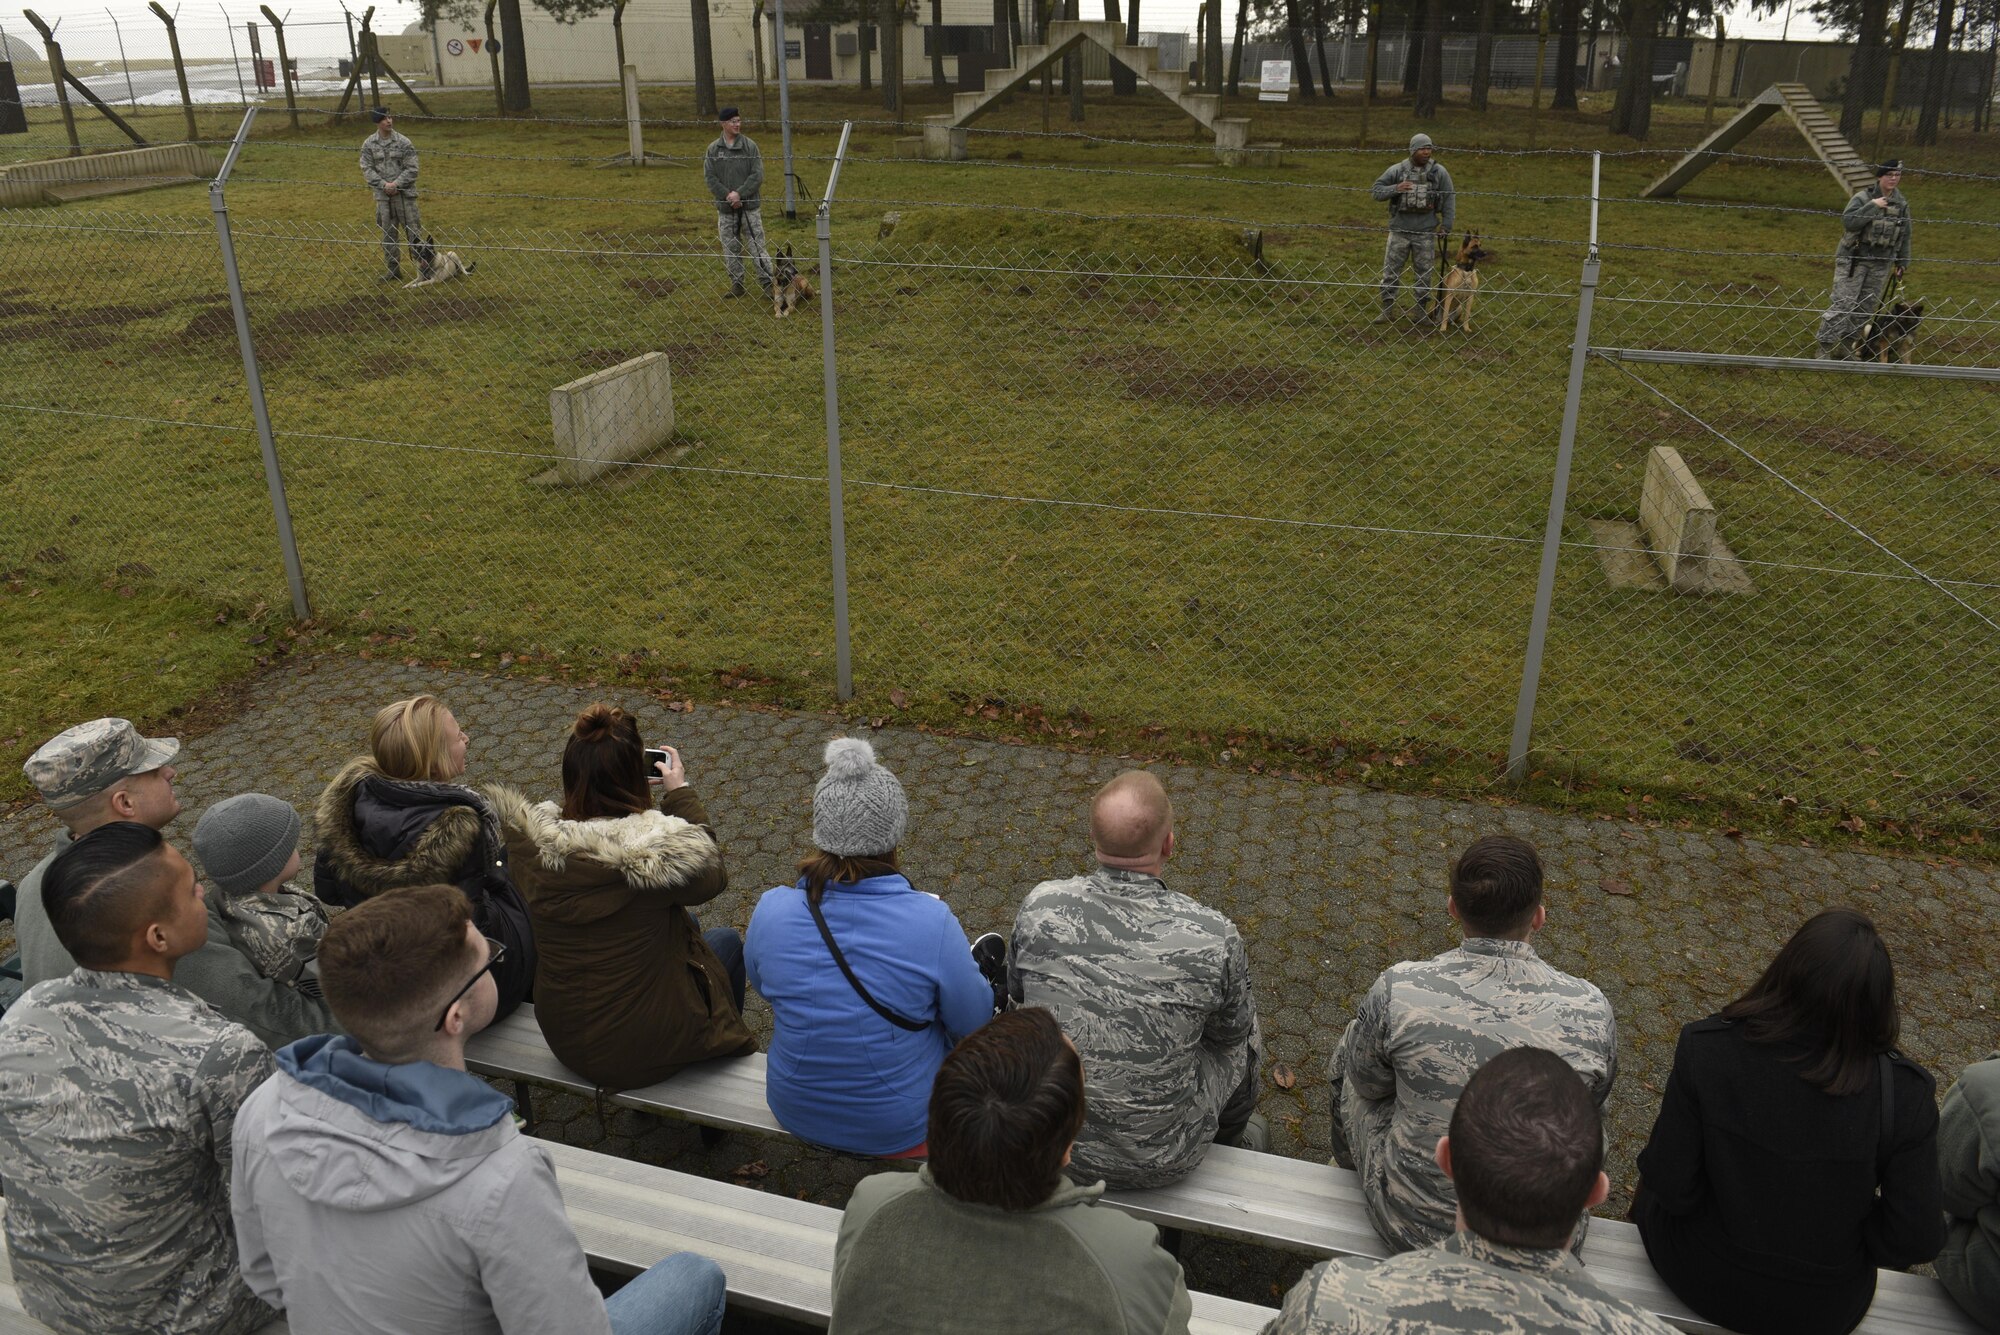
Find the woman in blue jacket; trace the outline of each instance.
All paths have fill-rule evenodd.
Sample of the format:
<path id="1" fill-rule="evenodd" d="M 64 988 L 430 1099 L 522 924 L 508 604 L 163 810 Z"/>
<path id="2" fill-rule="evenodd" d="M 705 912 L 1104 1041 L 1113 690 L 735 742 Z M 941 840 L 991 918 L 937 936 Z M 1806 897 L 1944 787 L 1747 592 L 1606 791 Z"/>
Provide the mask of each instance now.
<path id="1" fill-rule="evenodd" d="M 766 891 L 752 914 L 744 947 L 748 980 L 774 1010 L 775 1028 L 768 1055 L 766 1090 L 769 1107 L 788 1132 L 836 1150 L 885 1157 L 918 1157 L 926 1147 L 928 1099 L 936 1072 L 952 1046 L 992 1016 L 995 997 L 952 910 L 936 896 L 914 889 L 898 868 L 897 851 L 907 825 L 908 803 L 902 787 L 863 739 L 843 738 L 829 743 L 813 803 L 814 852 L 801 862 L 799 882 Z"/>

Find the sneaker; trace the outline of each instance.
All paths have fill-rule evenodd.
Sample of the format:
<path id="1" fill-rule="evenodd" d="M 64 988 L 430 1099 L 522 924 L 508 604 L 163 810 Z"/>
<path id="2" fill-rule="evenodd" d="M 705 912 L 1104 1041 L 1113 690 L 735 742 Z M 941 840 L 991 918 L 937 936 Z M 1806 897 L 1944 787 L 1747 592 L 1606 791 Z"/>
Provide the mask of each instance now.
<path id="1" fill-rule="evenodd" d="M 1268 1120 L 1260 1113 L 1253 1113 L 1242 1131 L 1230 1140 L 1216 1142 L 1261 1153 L 1269 1152 Z"/>

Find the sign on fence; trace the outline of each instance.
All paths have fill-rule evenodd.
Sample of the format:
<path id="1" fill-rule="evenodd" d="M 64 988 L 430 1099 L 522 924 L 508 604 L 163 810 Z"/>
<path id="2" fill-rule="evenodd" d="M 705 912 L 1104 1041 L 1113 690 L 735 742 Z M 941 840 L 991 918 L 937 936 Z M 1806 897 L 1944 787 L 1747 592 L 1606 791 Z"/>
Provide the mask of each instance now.
<path id="1" fill-rule="evenodd" d="M 1266 60 L 1262 64 L 1259 100 L 1267 102 L 1284 102 L 1288 100 L 1292 77 L 1292 62 L 1288 60 Z"/>

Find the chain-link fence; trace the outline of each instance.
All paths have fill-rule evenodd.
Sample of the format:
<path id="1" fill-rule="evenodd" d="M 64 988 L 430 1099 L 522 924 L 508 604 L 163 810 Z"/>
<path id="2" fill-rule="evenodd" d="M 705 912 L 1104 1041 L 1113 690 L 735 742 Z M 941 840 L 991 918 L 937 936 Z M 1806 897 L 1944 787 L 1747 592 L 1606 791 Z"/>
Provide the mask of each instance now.
<path id="1" fill-rule="evenodd" d="M 1502 773 L 1515 720 L 1580 305 L 1572 279 L 1483 272 L 1467 329 L 1416 321 L 1409 276 L 1386 322 L 1376 262 L 1264 262 L 1228 228 L 1184 226 L 1187 243 L 1163 254 L 1104 226 L 1085 250 L 1020 238 L 969 249 L 944 209 L 889 230 L 842 228 L 834 212 L 831 310 L 810 299 L 780 320 L 758 294 L 734 304 L 706 228 L 452 228 L 448 245 L 475 273 L 418 288 L 365 282 L 384 262 L 373 228 L 237 216 L 232 238 L 313 613 L 384 653 L 591 653 L 769 680 L 794 704 L 831 703 L 838 636 L 851 638 L 856 693 L 873 712 L 910 699 L 1024 719 L 1061 736 L 1108 724 L 1212 740 L 1258 733 L 1327 760 L 1482 783 Z M 1850 820 L 1980 828 L 2000 824 L 2000 544 L 2000 307 L 1972 284 L 1940 283 L 1887 369 L 1792 361 L 1811 356 L 1824 294 L 1757 280 L 1623 280 L 1609 272 L 1597 297 L 1528 764 L 1545 774 L 1730 803 L 1791 800 Z M 1 286 L 0 563 L 90 582 L 148 581 L 241 605 L 284 605 L 286 587 L 215 229 L 181 218 L 71 210 L 0 215 L 0 245 L 19 260 Z M 1712 506 L 1719 545 L 1688 558 L 1715 582 L 1676 589 L 1646 499 L 1656 446 L 1672 446 Z M 849 626 L 836 627 L 821 316 L 836 350 Z M 1719 368 L 1633 359 L 1664 351 L 1740 359 Z"/>

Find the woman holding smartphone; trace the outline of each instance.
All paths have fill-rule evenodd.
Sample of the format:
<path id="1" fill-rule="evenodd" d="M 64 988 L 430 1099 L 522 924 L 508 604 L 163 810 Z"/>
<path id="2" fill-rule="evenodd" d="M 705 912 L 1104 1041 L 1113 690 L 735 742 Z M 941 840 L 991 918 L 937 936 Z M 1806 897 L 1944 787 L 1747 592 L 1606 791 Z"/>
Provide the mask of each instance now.
<path id="1" fill-rule="evenodd" d="M 582 711 L 573 726 L 562 759 L 562 801 L 531 803 L 515 789 L 497 785 L 488 789 L 505 829 L 510 858 L 533 919 L 540 955 L 536 986 L 537 1018 L 553 1053 L 570 1069 L 605 1089 L 623 1090 L 655 1083 L 692 1061 L 755 1052 L 758 1042 L 742 1020 L 745 981 L 741 935 L 727 926 L 703 932 L 689 907 L 708 902 L 727 889 L 727 872 L 707 815 L 674 748 L 660 748 L 651 764 L 633 715 L 601 702 Z M 657 809 L 649 789 L 660 789 Z"/>

